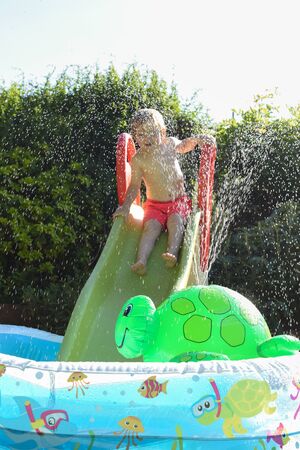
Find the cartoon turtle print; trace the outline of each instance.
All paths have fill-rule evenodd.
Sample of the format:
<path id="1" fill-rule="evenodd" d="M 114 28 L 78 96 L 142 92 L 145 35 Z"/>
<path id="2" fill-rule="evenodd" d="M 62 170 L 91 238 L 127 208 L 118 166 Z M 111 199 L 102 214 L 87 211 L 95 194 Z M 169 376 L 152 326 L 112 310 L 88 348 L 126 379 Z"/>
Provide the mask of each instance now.
<path id="1" fill-rule="evenodd" d="M 175 293 L 169 297 L 156 309 L 154 304 L 150 298 L 145 296 L 136 296 L 128 300 L 124 305 L 118 317 L 115 330 L 115 341 L 119 352 L 126 358 L 134 358 L 142 356 L 145 362 L 164 362 L 199 361 L 203 359 L 242 359 L 260 357 L 272 357 L 293 354 L 300 349 L 300 342 L 296 337 L 283 335 L 272 337 L 268 327 L 263 317 L 253 303 L 237 292 L 218 285 L 194 286 Z"/>
<path id="2" fill-rule="evenodd" d="M 248 431 L 242 425 L 242 418 L 251 418 L 263 412 L 267 414 L 273 414 L 276 410 L 276 406 L 270 404 L 277 398 L 277 392 L 272 392 L 267 382 L 253 379 L 246 379 L 236 382 L 230 389 L 222 401 L 218 389 L 214 380 L 209 380 L 214 390 L 214 395 L 208 395 L 200 399 L 191 406 L 192 414 L 199 423 L 203 425 L 209 425 L 220 419 L 224 419 L 222 427 L 224 433 L 227 438 L 234 438 L 234 431 L 239 434 L 243 434 Z"/>

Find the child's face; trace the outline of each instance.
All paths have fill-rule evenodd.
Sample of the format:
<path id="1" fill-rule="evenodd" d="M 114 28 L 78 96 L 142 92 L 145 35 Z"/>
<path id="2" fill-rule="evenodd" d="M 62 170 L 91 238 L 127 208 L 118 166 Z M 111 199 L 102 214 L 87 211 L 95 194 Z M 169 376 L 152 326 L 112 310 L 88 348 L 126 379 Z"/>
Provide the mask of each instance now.
<path id="1" fill-rule="evenodd" d="M 141 124 L 136 127 L 136 129 L 134 135 L 135 139 L 140 147 L 143 148 L 147 148 L 152 149 L 150 148 L 156 147 L 160 144 L 161 144 L 163 136 L 162 130 L 158 127 L 156 127 L 152 124 Z"/>

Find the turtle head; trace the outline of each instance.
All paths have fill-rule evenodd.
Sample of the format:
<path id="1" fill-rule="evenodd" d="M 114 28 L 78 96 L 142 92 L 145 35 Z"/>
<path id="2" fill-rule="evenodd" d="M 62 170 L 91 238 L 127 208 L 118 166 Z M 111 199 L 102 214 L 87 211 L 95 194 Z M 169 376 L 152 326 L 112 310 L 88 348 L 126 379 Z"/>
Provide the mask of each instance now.
<path id="1" fill-rule="evenodd" d="M 147 339 L 147 335 L 151 327 L 152 320 L 156 309 L 154 304 L 150 298 L 142 295 L 139 295 L 131 298 L 125 303 L 117 319 L 115 330 L 115 341 L 119 352 L 126 358 L 136 358 L 144 354 L 144 350 Z"/>
<path id="2" fill-rule="evenodd" d="M 203 397 L 193 404 L 191 408 L 192 409 L 192 413 L 195 419 L 200 423 L 204 425 L 209 425 L 216 421 L 219 418 L 216 414 L 218 406 L 218 403 L 215 395 L 208 395 Z"/>

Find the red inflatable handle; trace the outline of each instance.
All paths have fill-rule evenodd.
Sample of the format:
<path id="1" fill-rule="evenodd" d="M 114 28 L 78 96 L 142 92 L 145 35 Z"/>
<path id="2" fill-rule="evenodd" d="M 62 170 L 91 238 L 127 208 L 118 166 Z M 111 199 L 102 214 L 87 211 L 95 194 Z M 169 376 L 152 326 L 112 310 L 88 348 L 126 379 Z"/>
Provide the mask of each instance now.
<path id="1" fill-rule="evenodd" d="M 130 162 L 136 151 L 135 145 L 132 138 L 130 134 L 126 133 L 123 133 L 118 136 L 116 155 L 116 168 L 117 188 L 117 192 L 119 205 L 122 205 L 124 202 L 127 190 L 129 186 L 131 178 L 131 169 Z M 140 193 L 133 203 L 140 204 Z"/>
<path id="2" fill-rule="evenodd" d="M 212 207 L 212 199 L 216 153 L 216 146 L 204 145 L 203 144 L 200 158 L 200 162 L 198 180 L 198 206 L 201 212 L 200 219 L 200 271 L 205 272 L 208 268 L 210 245 L 210 231 Z"/>

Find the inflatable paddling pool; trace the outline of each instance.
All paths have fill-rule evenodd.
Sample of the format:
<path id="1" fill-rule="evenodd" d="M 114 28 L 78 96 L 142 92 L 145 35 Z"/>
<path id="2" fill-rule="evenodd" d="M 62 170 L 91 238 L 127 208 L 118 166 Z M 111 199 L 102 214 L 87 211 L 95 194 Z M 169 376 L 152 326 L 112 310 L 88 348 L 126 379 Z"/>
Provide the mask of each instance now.
<path id="1" fill-rule="evenodd" d="M 213 360 L 194 362 L 159 363 L 155 362 L 127 362 L 117 350 L 114 341 L 114 329 L 119 311 L 126 300 L 135 295 L 149 295 L 154 301 L 157 308 L 170 294 L 195 283 L 196 277 L 194 260 L 199 234 L 200 270 L 205 279 L 209 248 L 209 231 L 215 150 L 206 148 L 202 153 L 200 168 L 201 188 L 198 193 L 198 205 L 203 214 L 195 213 L 188 227 L 178 266 L 174 271 L 167 271 L 159 265 L 161 261 L 160 254 L 166 243 L 166 237 L 162 235 L 149 261 L 148 274 L 142 278 L 130 273 L 127 266 L 132 260 L 141 231 L 142 209 L 138 204 L 133 206 L 133 225 L 127 228 L 120 218 L 115 221 L 107 243 L 96 266 L 81 293 L 64 337 L 25 327 L 0 325 L 0 449 L 127 449 L 143 448 L 162 450 L 268 450 L 300 448 L 300 355 L 234 360 Z M 122 134 L 118 143 L 117 175 L 119 200 L 127 188 L 130 177 L 128 161 L 134 152 L 134 146 L 129 136 Z M 176 312 L 180 314 L 186 303 L 178 302 Z"/>
<path id="2" fill-rule="evenodd" d="M 138 448 L 161 449 L 238 450 L 287 449 L 300 449 L 300 355 L 235 361 L 205 361 L 197 363 L 101 363 L 91 362 L 67 363 L 47 361 L 49 354 L 55 360 L 62 338 L 48 333 L 22 327 L 1 326 L 0 382 L 1 386 L 0 425 L 0 448 L 15 449 L 131 449 Z M 224 416 L 230 410 L 234 411 L 233 418 Z M 149 387 L 147 395 L 143 391 L 143 385 Z"/>

